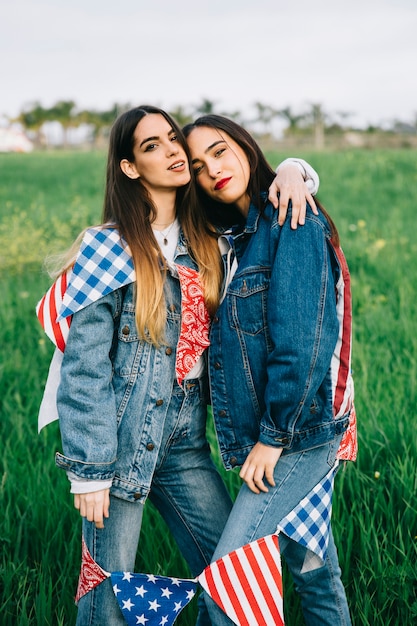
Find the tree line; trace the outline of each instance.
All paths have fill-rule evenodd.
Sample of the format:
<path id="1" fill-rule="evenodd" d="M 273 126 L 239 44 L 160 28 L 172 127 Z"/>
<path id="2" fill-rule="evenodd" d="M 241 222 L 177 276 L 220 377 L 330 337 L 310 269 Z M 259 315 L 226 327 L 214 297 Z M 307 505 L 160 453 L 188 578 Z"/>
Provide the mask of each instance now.
<path id="1" fill-rule="evenodd" d="M 239 111 L 220 111 L 216 102 L 205 98 L 199 104 L 187 106 L 179 105 L 169 111 L 182 127 L 200 115 L 215 113 L 226 115 L 242 125 L 259 137 L 273 138 L 276 133 L 277 122 L 279 122 L 280 132 L 285 137 L 290 138 L 307 136 L 318 150 L 324 146 L 326 136 L 335 135 L 358 130 L 349 125 L 349 119 L 353 114 L 346 112 L 328 113 L 321 104 L 311 103 L 305 111 L 296 113 L 290 106 L 280 108 L 257 101 L 252 104 L 253 114 L 243 114 Z M 51 107 L 47 108 L 36 102 L 26 105 L 17 117 L 8 121 L 15 123 L 19 123 L 33 140 L 37 148 L 47 147 L 47 140 L 45 130 L 48 123 L 58 123 L 62 129 L 62 145 L 67 148 L 70 144 L 70 130 L 81 127 L 85 129 L 88 143 L 95 148 L 102 147 L 107 141 L 110 129 L 118 115 L 133 106 L 128 103 L 124 104 L 116 103 L 108 110 L 79 109 L 74 100 L 60 100 Z M 360 131 L 369 133 L 377 131 L 417 135 L 417 116 L 413 122 L 405 122 L 394 119 L 387 128 L 382 129 L 377 126 L 371 126 Z"/>

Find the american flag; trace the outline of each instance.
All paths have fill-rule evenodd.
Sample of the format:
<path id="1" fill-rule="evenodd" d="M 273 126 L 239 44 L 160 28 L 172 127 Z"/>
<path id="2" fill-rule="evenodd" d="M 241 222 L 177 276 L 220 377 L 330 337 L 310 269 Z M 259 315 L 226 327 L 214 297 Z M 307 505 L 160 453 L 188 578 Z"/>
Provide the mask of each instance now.
<path id="1" fill-rule="evenodd" d="M 148 574 L 124 572 L 113 572 L 111 576 L 114 592 L 125 620 L 129 626 L 137 625 L 152 626 L 172 626 L 179 614 L 196 594 L 197 584 L 197 579 L 189 579 L 173 578 Z"/>

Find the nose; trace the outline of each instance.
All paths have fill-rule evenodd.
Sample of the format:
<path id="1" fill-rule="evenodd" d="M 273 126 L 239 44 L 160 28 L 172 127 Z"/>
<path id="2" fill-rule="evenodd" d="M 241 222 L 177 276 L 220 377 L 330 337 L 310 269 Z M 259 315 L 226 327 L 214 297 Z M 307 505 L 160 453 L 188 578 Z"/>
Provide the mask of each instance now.
<path id="1" fill-rule="evenodd" d="M 211 178 L 217 178 L 221 172 L 221 169 L 219 164 L 217 161 L 213 161 L 209 163 L 208 162 L 207 167 L 208 173 Z"/>
<path id="2" fill-rule="evenodd" d="M 174 142 L 170 142 L 168 146 L 167 152 L 168 156 L 172 156 L 178 154 L 179 150 L 179 146 L 178 143 Z"/>

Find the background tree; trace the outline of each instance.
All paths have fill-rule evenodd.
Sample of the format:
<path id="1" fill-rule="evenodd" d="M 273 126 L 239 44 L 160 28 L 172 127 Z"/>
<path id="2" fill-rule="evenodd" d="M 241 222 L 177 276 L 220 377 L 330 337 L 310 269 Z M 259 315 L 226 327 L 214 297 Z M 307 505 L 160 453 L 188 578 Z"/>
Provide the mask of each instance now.
<path id="1" fill-rule="evenodd" d="M 79 121 L 75 114 L 76 105 L 74 101 L 66 101 L 62 100 L 57 102 L 54 106 L 48 109 L 48 121 L 54 121 L 59 122 L 63 130 L 63 144 L 64 148 L 68 148 L 68 133 L 70 128 L 79 125 Z"/>
<path id="2" fill-rule="evenodd" d="M 25 130 L 34 135 L 34 143 L 37 148 L 42 148 L 46 146 L 46 137 L 43 131 L 43 125 L 49 118 L 49 111 L 43 107 L 39 102 L 33 102 L 35 103 L 28 104 L 16 118 L 11 119 L 11 122 L 16 122 L 21 124 Z"/>

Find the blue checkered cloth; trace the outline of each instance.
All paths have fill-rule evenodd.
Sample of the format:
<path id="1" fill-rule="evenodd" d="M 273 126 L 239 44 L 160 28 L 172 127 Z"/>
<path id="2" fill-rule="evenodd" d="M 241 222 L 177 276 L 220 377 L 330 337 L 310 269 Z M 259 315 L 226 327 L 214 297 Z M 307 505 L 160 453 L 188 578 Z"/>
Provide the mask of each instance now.
<path id="1" fill-rule="evenodd" d="M 338 463 L 328 472 L 328 473 L 300 502 L 287 516 L 282 519 L 278 525 L 278 531 L 282 532 L 291 539 L 304 546 L 315 554 L 324 562 L 326 557 L 329 540 L 330 525 L 332 506 L 332 499 L 334 480 L 337 469 Z"/>
<path id="2" fill-rule="evenodd" d="M 136 278 L 132 257 L 126 243 L 121 237 L 117 229 L 108 227 L 89 228 L 85 234 L 71 274 L 69 278 L 69 283 L 59 313 L 57 321 L 69 316 L 99 299 L 109 293 L 123 286 L 134 282 Z"/>

